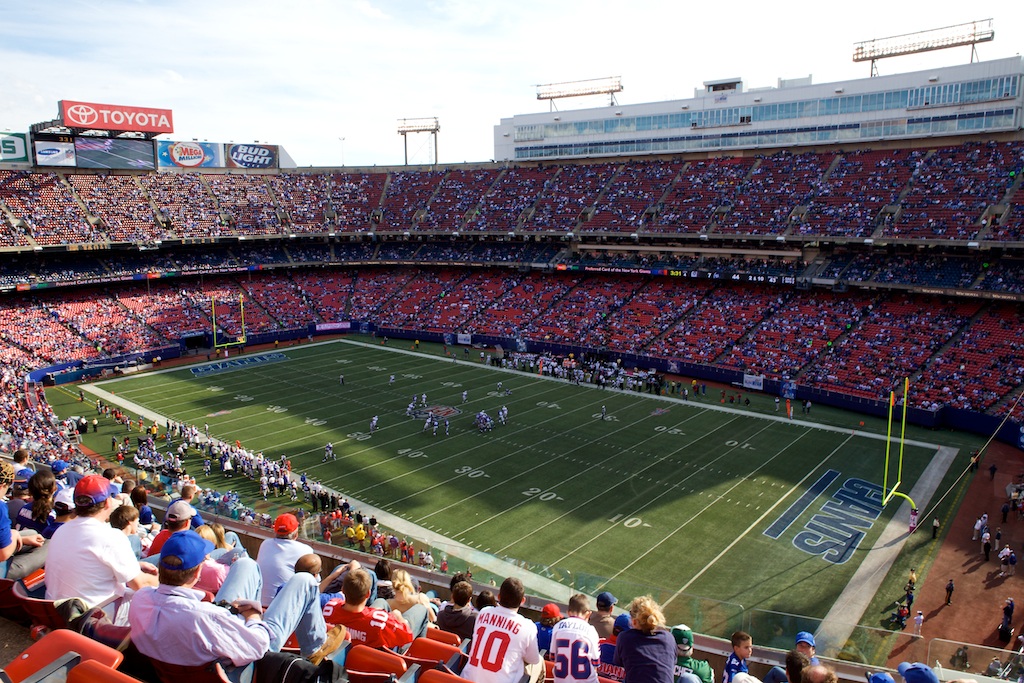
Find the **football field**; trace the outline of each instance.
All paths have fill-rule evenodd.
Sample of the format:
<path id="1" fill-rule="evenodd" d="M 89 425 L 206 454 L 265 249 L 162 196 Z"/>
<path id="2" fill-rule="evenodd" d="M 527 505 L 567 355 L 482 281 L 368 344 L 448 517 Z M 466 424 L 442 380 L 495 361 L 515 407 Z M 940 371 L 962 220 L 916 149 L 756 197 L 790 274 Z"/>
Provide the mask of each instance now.
<path id="1" fill-rule="evenodd" d="M 593 594 L 605 588 L 622 597 L 651 592 L 670 613 L 699 596 L 720 601 L 723 613 L 755 608 L 820 617 L 826 613 L 899 505 L 880 506 L 885 444 L 877 435 L 802 421 L 771 411 L 770 397 L 756 396 L 765 413 L 719 403 L 719 390 L 689 401 L 641 393 L 599 389 L 481 365 L 476 350 L 468 359 L 458 350 L 458 362 L 428 354 L 342 340 L 257 353 L 221 361 L 99 382 L 96 386 L 172 420 L 208 426 L 212 436 L 262 452 L 269 458 L 289 457 L 296 473 L 304 472 L 348 496 L 478 550 L 516 561 L 518 565 Z M 908 492 L 937 451 L 934 446 L 913 441 L 906 446 L 901 490 Z M 496 420 L 492 431 L 480 432 L 473 421 L 481 409 Z M 437 433 L 424 426 L 427 411 L 440 417 Z M 322 463 L 325 443 L 332 442 L 338 459 Z M 496 423 L 500 407 L 508 407 L 508 424 Z M 380 420 L 372 435 L 368 425 L 375 414 Z M 415 396 L 416 413 L 405 415 Z"/>

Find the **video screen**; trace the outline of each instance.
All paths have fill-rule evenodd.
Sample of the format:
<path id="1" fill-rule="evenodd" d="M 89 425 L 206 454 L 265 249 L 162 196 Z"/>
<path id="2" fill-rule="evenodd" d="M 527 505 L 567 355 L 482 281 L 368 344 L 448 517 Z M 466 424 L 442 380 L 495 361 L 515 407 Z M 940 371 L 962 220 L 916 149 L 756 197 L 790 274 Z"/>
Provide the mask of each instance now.
<path id="1" fill-rule="evenodd" d="M 154 143 L 149 140 L 106 138 L 76 137 L 75 142 L 78 168 L 102 169 L 155 170 Z"/>

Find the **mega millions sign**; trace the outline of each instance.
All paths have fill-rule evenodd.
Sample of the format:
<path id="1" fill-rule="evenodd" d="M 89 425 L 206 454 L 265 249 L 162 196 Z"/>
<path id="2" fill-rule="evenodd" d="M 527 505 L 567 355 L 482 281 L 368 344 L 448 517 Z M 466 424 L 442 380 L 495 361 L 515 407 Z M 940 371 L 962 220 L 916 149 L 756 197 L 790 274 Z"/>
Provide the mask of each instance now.
<path id="1" fill-rule="evenodd" d="M 60 116 L 63 125 L 69 128 L 161 133 L 173 133 L 173 124 L 172 111 L 168 109 L 161 109 L 71 101 L 64 100 L 59 102 Z"/>

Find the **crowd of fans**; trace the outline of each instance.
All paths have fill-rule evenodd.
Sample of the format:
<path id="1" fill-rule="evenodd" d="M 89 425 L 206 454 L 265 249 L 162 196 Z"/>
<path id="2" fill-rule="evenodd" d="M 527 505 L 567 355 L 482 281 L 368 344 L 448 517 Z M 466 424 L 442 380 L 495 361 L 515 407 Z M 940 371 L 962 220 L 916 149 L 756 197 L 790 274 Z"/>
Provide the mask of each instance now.
<path id="1" fill-rule="evenodd" d="M 489 268 L 375 266 L 343 271 L 318 269 L 213 275 L 201 279 L 149 280 L 144 284 L 32 293 L 0 300 L 0 355 L 9 362 L 36 368 L 74 360 L 92 361 L 178 344 L 180 339 L 211 331 L 211 299 L 215 299 L 218 334 L 240 335 L 243 312 L 247 334 L 306 329 L 311 323 L 370 322 L 381 328 L 484 335 L 515 340 L 555 343 L 715 366 L 778 379 L 797 379 L 806 386 L 884 401 L 899 378 L 921 374 L 923 391 L 917 392 L 917 406 L 932 409 L 947 405 L 982 411 L 996 408 L 1021 382 L 1022 350 L 1017 340 L 1019 304 L 987 303 L 976 299 L 944 301 L 926 296 L 892 292 L 829 294 L 778 286 L 738 284 L 707 278 L 671 278 L 629 274 L 516 272 Z M 965 260 L 957 258 L 926 260 L 920 282 L 964 282 Z M 843 266 L 844 273 L 860 268 L 875 278 L 900 271 L 876 260 L 852 259 Z M 745 261 L 741 266 L 747 273 L 778 273 L 784 263 Z M 989 269 L 984 275 L 1007 281 L 1011 268 Z M 702 258 L 698 267 L 713 270 L 726 264 Z"/>
<path id="2" fill-rule="evenodd" d="M 621 233 L 658 232 L 776 235 L 814 235 L 1006 241 L 1019 239 L 1022 212 L 1015 180 L 1024 165 L 1019 141 L 916 150 L 779 153 L 764 156 L 696 161 L 635 160 L 576 165 L 363 173 L 292 172 L 273 175 L 172 173 L 129 175 L 0 171 L 0 200 L 6 220 L 0 232 L 0 246 L 24 246 L 116 241 L 133 242 L 231 235 L 323 234 L 327 232 L 494 232 L 524 231 Z M 988 211 L 1006 204 L 1012 210 Z"/>

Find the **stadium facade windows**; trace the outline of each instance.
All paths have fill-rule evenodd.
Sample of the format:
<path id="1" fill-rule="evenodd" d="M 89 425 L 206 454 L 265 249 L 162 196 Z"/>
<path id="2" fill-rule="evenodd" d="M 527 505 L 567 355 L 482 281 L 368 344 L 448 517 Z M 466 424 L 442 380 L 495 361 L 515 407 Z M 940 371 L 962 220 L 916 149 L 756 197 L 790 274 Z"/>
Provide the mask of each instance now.
<path id="1" fill-rule="evenodd" d="M 495 157 L 521 160 L 603 155 L 685 152 L 731 148 L 750 148 L 791 144 L 815 144 L 1015 130 L 1024 126 L 1021 80 L 1024 76 L 1024 60 L 1018 57 L 928 71 L 837 83 L 741 91 L 698 93 L 695 99 L 621 107 L 621 112 L 610 113 L 607 108 L 516 116 L 495 127 Z M 957 114 L 949 114 L 950 107 L 958 107 Z"/>

